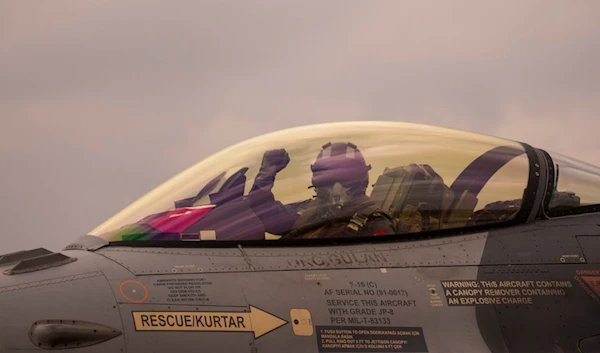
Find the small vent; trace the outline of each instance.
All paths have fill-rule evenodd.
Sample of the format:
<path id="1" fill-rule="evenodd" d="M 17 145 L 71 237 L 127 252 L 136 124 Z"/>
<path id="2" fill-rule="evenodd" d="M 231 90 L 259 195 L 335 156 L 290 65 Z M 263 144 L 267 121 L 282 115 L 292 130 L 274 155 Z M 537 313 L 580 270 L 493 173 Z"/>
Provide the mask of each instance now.
<path id="1" fill-rule="evenodd" d="M 25 259 L 27 260 L 22 260 L 9 270 L 4 271 L 4 275 L 12 275 L 33 272 L 49 268 L 64 265 L 76 261 L 76 258 L 72 258 L 60 253 L 51 253 L 51 254 Z"/>
<path id="2" fill-rule="evenodd" d="M 7 254 L 0 256 L 0 266 L 13 264 L 25 260 L 45 255 L 52 254 L 52 252 L 44 248 L 39 248 L 35 249 L 28 250 L 15 252 Z"/>
<path id="3" fill-rule="evenodd" d="M 491 269 L 485 268 L 483 272 L 487 275 L 502 274 L 519 274 L 546 273 L 550 272 L 546 268 L 534 267 L 530 267 L 520 266 L 515 268 L 499 268 Z"/>

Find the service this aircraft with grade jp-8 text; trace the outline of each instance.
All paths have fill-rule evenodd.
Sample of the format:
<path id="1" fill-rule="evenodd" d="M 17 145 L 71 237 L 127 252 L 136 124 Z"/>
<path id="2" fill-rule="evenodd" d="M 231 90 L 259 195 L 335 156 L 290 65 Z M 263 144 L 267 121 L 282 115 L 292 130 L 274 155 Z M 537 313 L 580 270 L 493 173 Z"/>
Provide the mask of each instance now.
<path id="1" fill-rule="evenodd" d="M 337 352 L 552 353 L 600 353 L 600 168 L 516 141 L 451 129 L 398 122 L 346 122 L 298 127 L 253 138 L 210 156 L 152 191 L 58 253 L 39 247 L 0 256 L 0 352 L 40 352 L 44 351 L 149 353 L 164 352 L 333 353 Z"/>

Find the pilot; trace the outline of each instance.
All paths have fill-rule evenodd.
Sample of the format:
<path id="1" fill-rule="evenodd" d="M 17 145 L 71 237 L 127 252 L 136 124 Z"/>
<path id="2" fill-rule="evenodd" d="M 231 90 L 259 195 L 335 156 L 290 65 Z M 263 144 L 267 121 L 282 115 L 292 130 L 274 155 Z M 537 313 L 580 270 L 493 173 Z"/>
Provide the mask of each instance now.
<path id="1" fill-rule="evenodd" d="M 368 175 L 371 166 L 366 164 L 361 152 L 352 143 L 327 143 L 322 148 L 311 168 L 312 174 L 312 184 L 309 188 L 314 188 L 316 194 L 313 198 L 296 204 L 284 205 L 274 199 L 272 192 L 276 174 L 286 167 L 290 160 L 286 151 L 282 149 L 265 152 L 261 166 L 249 195 L 252 207 L 263 222 L 266 232 L 283 235 L 282 239 L 311 238 L 340 238 L 394 234 L 393 221 L 376 207 L 374 203 L 365 193 L 369 182 Z"/>

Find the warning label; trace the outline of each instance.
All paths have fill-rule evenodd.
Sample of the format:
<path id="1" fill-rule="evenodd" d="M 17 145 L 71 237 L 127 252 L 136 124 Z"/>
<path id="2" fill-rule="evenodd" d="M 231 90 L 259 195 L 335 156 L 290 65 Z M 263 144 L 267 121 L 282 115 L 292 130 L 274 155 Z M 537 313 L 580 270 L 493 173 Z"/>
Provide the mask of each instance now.
<path id="1" fill-rule="evenodd" d="M 440 281 L 449 306 L 492 305 L 533 305 L 538 297 L 561 297 L 566 296 L 567 290 L 573 286 L 571 281 L 498 281 L 449 280 L 451 281 Z"/>
<path id="2" fill-rule="evenodd" d="M 418 327 L 367 327 L 345 326 L 316 326 L 319 352 L 424 352 L 428 352 L 422 328 Z"/>
<path id="3" fill-rule="evenodd" d="M 585 291 L 597 302 L 600 303 L 600 270 L 577 270 L 576 273 L 577 274 L 574 278 L 576 282 L 580 284 Z"/>

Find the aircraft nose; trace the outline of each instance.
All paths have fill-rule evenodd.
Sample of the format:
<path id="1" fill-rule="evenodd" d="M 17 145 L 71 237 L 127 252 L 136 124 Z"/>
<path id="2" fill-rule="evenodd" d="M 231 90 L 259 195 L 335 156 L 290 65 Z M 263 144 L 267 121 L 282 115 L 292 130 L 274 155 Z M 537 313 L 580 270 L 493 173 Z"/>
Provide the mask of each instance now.
<path id="1" fill-rule="evenodd" d="M 27 352 L 49 349 L 86 347 L 85 352 L 95 352 L 120 351 L 125 348 L 122 332 L 122 324 L 114 295 L 104 275 L 89 259 L 92 255 L 83 251 L 70 251 L 68 256 L 61 253 L 53 253 L 44 249 L 8 254 L 0 257 L 0 353 L 20 351 Z"/>

